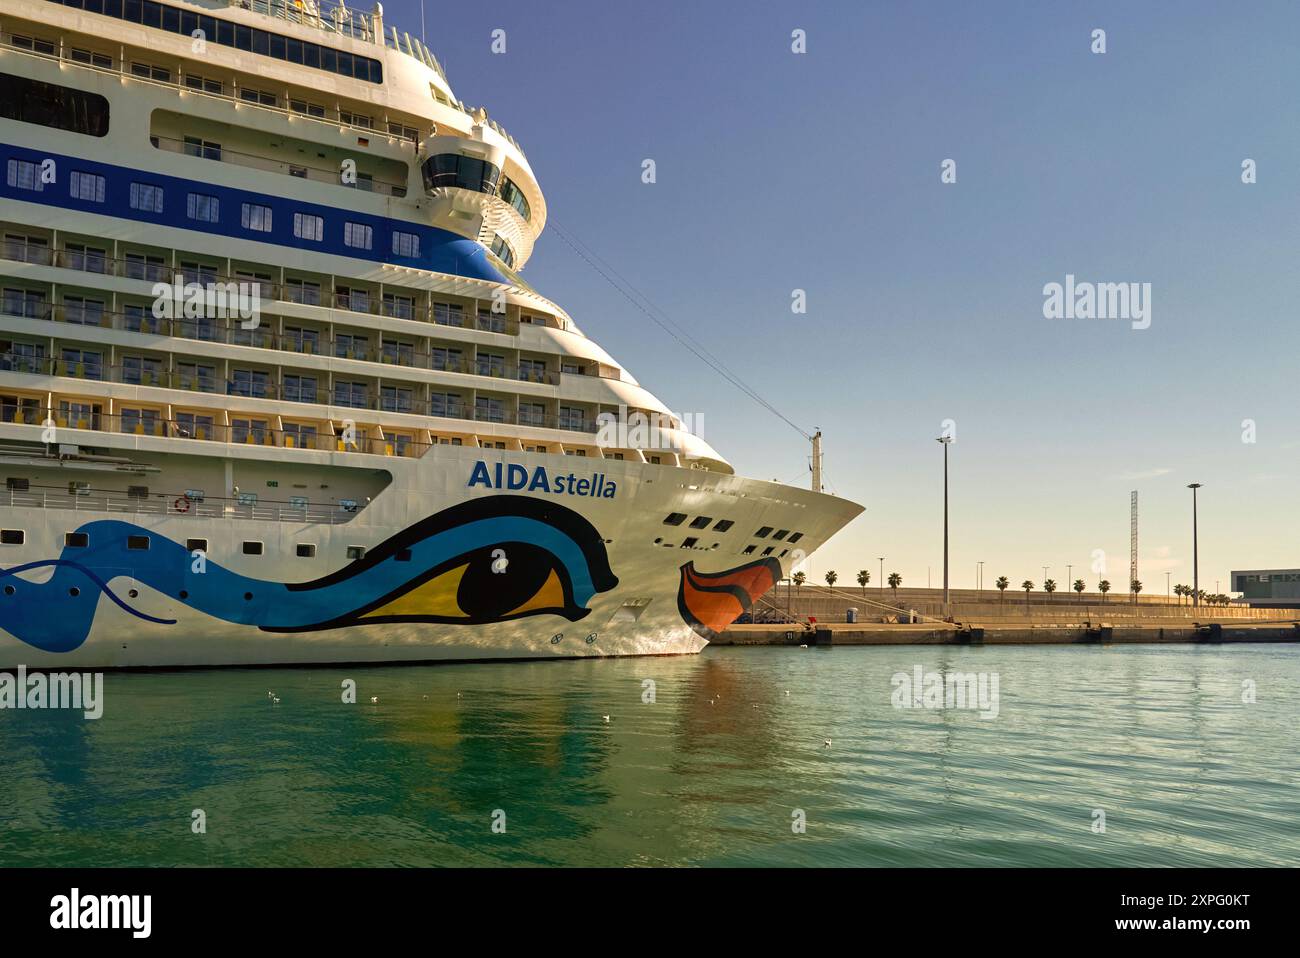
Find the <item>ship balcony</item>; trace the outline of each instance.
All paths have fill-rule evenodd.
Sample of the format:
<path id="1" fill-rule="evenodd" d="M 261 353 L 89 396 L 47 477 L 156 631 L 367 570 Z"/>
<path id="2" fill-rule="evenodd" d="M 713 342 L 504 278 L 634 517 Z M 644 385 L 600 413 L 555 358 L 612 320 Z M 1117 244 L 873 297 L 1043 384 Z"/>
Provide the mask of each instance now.
<path id="1" fill-rule="evenodd" d="M 343 127 L 365 137 L 386 138 L 393 145 L 406 141 L 418 142 L 423 132 L 411 128 L 409 116 L 382 119 L 383 125 L 352 121 L 352 112 L 333 107 L 311 112 L 293 109 L 288 101 L 278 97 L 269 103 L 260 90 L 246 89 L 234 82 L 230 84 L 230 92 L 226 92 L 226 87 L 196 86 L 180 77 L 174 77 L 168 72 L 164 74 L 132 72 L 128 59 L 112 57 L 107 65 L 74 58 L 71 47 L 67 45 L 48 51 L 15 45 L 13 32 L 0 28 L 0 43 L 8 51 L 59 63 L 62 67 L 118 76 L 131 81 L 169 89 L 185 95 L 200 95 L 206 98 L 223 101 L 239 109 L 254 109 L 278 114 L 283 121 L 291 123 L 306 121 L 334 128 Z"/>
<path id="2" fill-rule="evenodd" d="M 336 525 L 352 522 L 366 507 L 366 502 L 344 500 L 343 504 L 253 500 L 246 496 L 231 499 L 206 496 L 196 500 L 174 492 L 135 496 L 81 487 L 75 493 L 57 489 L 29 489 L 22 491 L 8 489 L 0 492 L 0 506 L 24 510 L 41 509 L 143 516 L 174 517 L 205 519 L 232 519 Z"/>
<path id="3" fill-rule="evenodd" d="M 298 178 L 320 183 L 399 198 L 407 196 L 407 187 L 405 183 L 377 178 L 372 175 L 359 174 L 355 184 L 341 183 L 338 167 L 324 168 L 296 162 L 283 162 L 261 156 L 234 151 L 221 146 L 214 146 L 194 138 L 188 140 L 153 134 L 150 138 L 152 145 L 160 150 Z"/>
<path id="4" fill-rule="evenodd" d="M 516 363 L 494 353 L 465 356 L 455 346 L 437 344 L 428 349 L 390 338 L 372 338 L 338 330 L 331 336 L 328 331 L 305 330 L 295 327 L 283 332 L 277 331 L 278 321 L 247 330 L 238 321 L 203 318 L 158 319 L 141 307 L 132 312 L 114 312 L 88 306 L 17 300 L 0 304 L 0 316 L 56 322 L 73 327 L 90 327 L 215 344 L 241 346 L 284 353 L 366 362 L 382 366 L 446 372 L 535 385 L 559 386 L 565 376 L 598 376 L 603 367 L 587 372 L 560 372 L 553 368 L 559 357 L 530 359 L 526 356 Z M 0 354 L 0 370 L 16 371 L 26 358 L 11 354 Z M 44 374 L 85 376 L 85 371 L 71 372 L 52 369 L 41 370 Z M 283 359 L 268 356 L 264 361 L 279 365 Z M 158 385 L 151 382 L 137 382 L 136 385 Z"/>
<path id="5" fill-rule="evenodd" d="M 159 411 L 146 408 L 126 409 L 119 413 L 105 413 L 97 402 L 67 400 L 55 407 L 42 407 L 38 405 L 0 405 L 0 423 L 33 428 L 33 439 L 38 441 L 42 430 L 51 424 L 62 433 L 60 442 L 70 441 L 93 445 L 105 434 L 173 440 L 193 441 L 196 452 L 205 445 L 216 444 L 325 452 L 356 453 L 385 457 L 420 458 L 436 443 L 412 437 L 406 433 L 358 423 L 354 441 L 347 441 L 331 432 L 322 432 L 313 427 L 276 428 L 265 414 L 230 412 L 229 422 L 219 421 L 222 411 L 214 410 L 212 415 L 188 413 L 184 418 L 167 419 Z M 119 400 L 119 406 L 135 406 L 135 401 Z"/>

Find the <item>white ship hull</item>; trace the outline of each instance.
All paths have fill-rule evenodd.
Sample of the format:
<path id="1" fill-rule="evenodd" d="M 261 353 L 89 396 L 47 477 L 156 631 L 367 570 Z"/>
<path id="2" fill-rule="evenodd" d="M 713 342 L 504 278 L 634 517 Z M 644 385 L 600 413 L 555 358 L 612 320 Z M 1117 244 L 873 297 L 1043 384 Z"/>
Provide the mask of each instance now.
<path id="1" fill-rule="evenodd" d="M 753 564 L 770 547 L 782 574 L 860 511 L 853 503 L 765 482 L 638 463 L 569 461 L 559 464 L 577 480 L 599 473 L 611 498 L 468 486 L 479 462 L 493 480 L 497 464 L 523 466 L 531 480 L 539 468 L 556 478 L 555 463 L 542 456 L 512 455 L 484 458 L 483 450 L 450 448 L 421 460 L 376 462 L 393 473 L 393 484 L 366 506 L 342 522 L 294 522 L 272 507 L 259 507 L 274 519 L 240 518 L 241 506 L 223 506 L 221 519 L 192 514 L 201 507 L 164 503 L 165 515 L 135 514 L 125 499 L 110 512 L 63 499 L 39 510 L 0 503 L 0 526 L 25 530 L 24 546 L 6 551 L 5 571 L 58 558 L 79 562 L 105 584 L 102 592 L 90 578 L 68 578 L 52 590 L 53 567 L 0 573 L 0 585 L 16 586 L 14 595 L 0 594 L 0 668 L 82 669 L 454 661 L 698 653 L 707 643 L 708 630 L 685 620 L 679 601 L 685 563 L 707 575 Z M 285 633 L 229 621 L 200 610 L 145 571 L 114 567 L 90 542 L 86 561 L 65 547 L 67 534 L 106 522 L 127 524 L 160 542 L 206 538 L 208 571 L 195 573 L 192 560 L 164 576 L 173 586 L 192 584 L 219 567 L 258 583 L 307 582 L 337 572 L 341 563 L 295 556 L 296 544 L 310 542 L 319 556 L 339 556 L 351 545 L 372 549 L 423 519 L 458 505 L 495 497 L 527 500 L 579 514 L 596 529 L 617 584 L 592 596 L 577 619 L 547 612 L 490 623 L 385 622 Z M 88 604 L 94 608 L 86 638 L 64 651 L 46 651 L 39 646 L 57 623 Z M 671 513 L 732 519 L 734 526 L 722 534 L 663 524 Z M 763 527 L 803 532 L 796 549 L 752 534 Z M 224 615 L 244 603 L 242 585 L 225 596 Z M 262 542 L 262 556 L 241 555 L 244 541 Z M 20 608 L 25 610 L 26 627 L 11 633 Z M 681 547 L 687 533 L 700 539 L 694 548 Z"/>

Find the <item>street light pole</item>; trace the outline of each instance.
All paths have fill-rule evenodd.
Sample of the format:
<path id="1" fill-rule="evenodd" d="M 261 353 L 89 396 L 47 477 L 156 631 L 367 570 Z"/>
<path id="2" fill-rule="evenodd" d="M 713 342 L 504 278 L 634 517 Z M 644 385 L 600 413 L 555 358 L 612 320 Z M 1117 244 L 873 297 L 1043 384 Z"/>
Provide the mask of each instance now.
<path id="1" fill-rule="evenodd" d="M 940 437 L 936 440 L 943 446 L 944 454 L 944 535 L 943 558 L 944 563 L 943 572 L 943 605 L 945 618 L 950 615 L 949 576 L 949 538 L 948 515 L 948 448 L 953 438 L 949 435 Z"/>
<path id="2" fill-rule="evenodd" d="M 1199 483 L 1192 483 L 1187 486 L 1193 491 L 1193 600 L 1193 606 L 1199 606 L 1198 567 L 1198 542 L 1197 519 L 1197 490 L 1203 486 Z"/>
<path id="3" fill-rule="evenodd" d="M 1171 588 L 1170 584 L 1171 580 L 1170 577 L 1172 572 L 1166 571 L 1167 583 L 1167 604 L 1171 597 Z"/>
<path id="4" fill-rule="evenodd" d="M 885 557 L 878 557 L 880 562 L 880 570 L 879 589 L 882 596 L 883 596 L 884 579 L 883 572 L 883 564 Z"/>

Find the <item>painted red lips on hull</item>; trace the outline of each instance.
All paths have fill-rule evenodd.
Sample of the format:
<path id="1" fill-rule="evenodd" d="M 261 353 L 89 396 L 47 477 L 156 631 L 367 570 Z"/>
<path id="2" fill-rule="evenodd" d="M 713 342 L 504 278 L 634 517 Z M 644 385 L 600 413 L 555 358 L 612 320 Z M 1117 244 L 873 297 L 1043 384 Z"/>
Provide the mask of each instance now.
<path id="1" fill-rule="evenodd" d="M 703 573 L 696 570 L 692 561 L 682 565 L 678 599 L 679 609 L 685 621 L 702 637 L 710 639 L 724 630 L 778 582 L 783 574 L 777 559 L 765 558 L 732 569 L 714 573 Z"/>

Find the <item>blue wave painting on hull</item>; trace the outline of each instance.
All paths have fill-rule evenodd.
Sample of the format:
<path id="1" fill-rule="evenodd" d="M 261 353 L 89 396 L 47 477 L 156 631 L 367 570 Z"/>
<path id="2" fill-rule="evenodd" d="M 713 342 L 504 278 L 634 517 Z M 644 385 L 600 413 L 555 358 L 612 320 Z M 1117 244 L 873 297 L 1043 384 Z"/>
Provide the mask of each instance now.
<path id="1" fill-rule="evenodd" d="M 39 560 L 0 570 L 0 629 L 45 652 L 66 652 L 79 648 L 89 635 L 102 596 L 144 621 L 169 626 L 177 620 L 148 614 L 136 608 L 112 586 L 117 577 L 133 578 L 180 604 L 224 621 L 272 632 L 301 632 L 391 622 L 482 624 L 550 613 L 575 621 L 587 615 L 590 599 L 617 586 L 600 533 L 581 515 L 555 503 L 526 497 L 493 496 L 462 503 L 422 520 L 370 550 L 365 556 L 319 579 L 298 583 L 268 582 L 234 572 L 205 557 L 203 572 L 185 546 L 134 524 L 117 520 L 92 521 L 76 530 L 89 538 L 87 548 L 65 547 L 59 559 Z M 53 568 L 46 582 L 32 582 L 22 574 Z M 148 537 L 148 549 L 130 549 L 131 537 Z"/>

